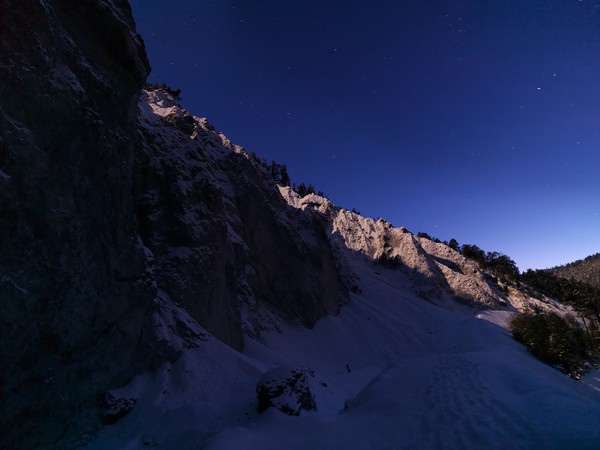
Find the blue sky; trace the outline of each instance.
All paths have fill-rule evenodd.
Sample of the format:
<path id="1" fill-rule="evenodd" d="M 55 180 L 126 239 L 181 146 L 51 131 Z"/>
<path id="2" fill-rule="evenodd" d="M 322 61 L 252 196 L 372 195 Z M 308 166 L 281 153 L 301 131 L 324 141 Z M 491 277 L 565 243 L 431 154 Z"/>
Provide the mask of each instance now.
<path id="1" fill-rule="evenodd" d="M 525 2 L 521 0 L 418 1 L 252 1 L 132 0 L 138 31 L 144 38 L 153 70 L 149 79 L 182 89 L 182 105 L 196 115 L 205 116 L 234 142 L 267 159 L 287 164 L 293 181 L 311 183 L 342 207 L 353 208 L 370 217 L 383 217 L 414 232 L 423 231 L 444 240 L 453 239 L 510 255 L 522 269 L 550 267 L 600 252 L 600 33 L 600 1 L 566 0 Z"/>

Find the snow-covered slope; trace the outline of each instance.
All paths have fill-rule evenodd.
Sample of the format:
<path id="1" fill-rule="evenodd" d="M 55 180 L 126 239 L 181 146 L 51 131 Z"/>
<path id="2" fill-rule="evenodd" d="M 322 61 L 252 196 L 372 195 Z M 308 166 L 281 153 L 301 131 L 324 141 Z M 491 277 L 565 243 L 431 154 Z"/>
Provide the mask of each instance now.
<path id="1" fill-rule="evenodd" d="M 510 313 L 505 311 L 455 312 L 423 300 L 407 287 L 403 274 L 357 257 L 351 265 L 361 279 L 362 295 L 354 294 L 338 316 L 326 316 L 311 330 L 279 321 L 279 331 L 263 333 L 261 341 L 246 338 L 245 353 L 238 353 L 213 338 L 199 342 L 197 348 L 187 350 L 179 361 L 141 377 L 114 395 L 139 399 L 131 413 L 115 425 L 105 428 L 89 449 L 98 450 L 108 448 L 141 449 L 149 446 L 164 449 L 404 449 L 507 449 L 595 449 L 600 441 L 600 393 L 537 361 L 510 337 L 504 326 Z M 264 371 L 282 364 L 293 367 L 310 367 L 315 373 L 314 389 L 318 411 L 291 417 L 272 409 L 258 415 L 255 386 Z"/>

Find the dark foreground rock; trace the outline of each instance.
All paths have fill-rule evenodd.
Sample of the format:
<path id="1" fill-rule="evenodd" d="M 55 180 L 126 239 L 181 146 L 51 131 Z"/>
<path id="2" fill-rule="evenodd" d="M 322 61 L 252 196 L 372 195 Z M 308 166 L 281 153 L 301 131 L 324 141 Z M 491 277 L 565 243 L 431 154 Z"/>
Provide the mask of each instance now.
<path id="1" fill-rule="evenodd" d="M 0 3 L 0 372 L 0 447 L 13 449 L 44 448 L 53 444 L 58 448 L 68 448 L 76 437 L 98 426 L 97 396 L 113 385 L 122 383 L 151 363 L 151 330 L 148 319 L 155 293 L 145 279 L 146 261 L 138 236 L 131 195 L 133 147 L 136 137 L 137 98 L 149 70 L 142 42 L 136 35 L 128 3 L 123 0 L 8 0 Z"/>
<path id="2" fill-rule="evenodd" d="M 314 372 L 309 369 L 291 369 L 285 366 L 280 366 L 264 374 L 259 381 L 257 385 L 258 411 L 263 412 L 272 407 L 276 408 L 286 414 L 296 416 L 300 415 L 300 411 L 316 411 L 317 407 L 314 394 L 311 389 L 310 382 L 314 377 Z"/>

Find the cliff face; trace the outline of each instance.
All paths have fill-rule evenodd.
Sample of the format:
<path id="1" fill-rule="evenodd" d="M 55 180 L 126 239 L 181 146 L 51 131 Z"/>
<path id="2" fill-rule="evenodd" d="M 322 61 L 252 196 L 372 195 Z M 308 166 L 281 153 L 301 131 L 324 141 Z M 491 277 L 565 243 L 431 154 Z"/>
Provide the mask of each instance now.
<path id="1" fill-rule="evenodd" d="M 136 153 L 134 200 L 142 238 L 153 255 L 156 278 L 159 288 L 191 314 L 194 319 L 215 336 L 236 349 L 241 349 L 243 332 L 257 336 L 266 325 L 263 315 L 265 308 L 274 308 L 290 320 L 297 320 L 310 328 L 322 314 L 338 312 L 348 293 L 337 272 L 335 260 L 323 224 L 286 204 L 272 179 L 241 147 L 233 145 L 204 119 L 194 117 L 177 105 L 166 92 L 159 90 L 143 93 L 140 102 L 140 145 Z"/>
<path id="2" fill-rule="evenodd" d="M 203 332 L 194 321 L 234 348 L 241 349 L 244 333 L 258 336 L 274 312 L 311 327 L 322 314 L 337 312 L 347 295 L 322 223 L 286 205 L 269 176 L 240 148 L 233 145 L 205 121 L 195 118 L 158 93 L 139 95 L 149 69 L 141 39 L 136 34 L 128 3 L 123 0 L 21 0 L 0 3 L 0 298 L 0 409 L 0 448 L 70 448 L 88 439 L 100 425 L 98 404 L 109 389 L 126 383 L 136 374 L 178 354 L 183 347 L 196 345 Z"/>
<path id="3" fill-rule="evenodd" d="M 128 2 L 120 0 L 17 0 L 0 4 L 0 260 L 0 332 L 1 395 L 0 438 L 3 448 L 42 448 L 56 441 L 58 446 L 87 427 L 94 427 L 96 398 L 110 386 L 129 379 L 135 371 L 147 366 L 150 353 L 142 348 L 151 345 L 146 316 L 155 294 L 143 278 L 146 268 L 145 257 L 137 235 L 132 201 L 130 196 L 138 94 L 149 70 L 141 39 L 135 33 Z"/>

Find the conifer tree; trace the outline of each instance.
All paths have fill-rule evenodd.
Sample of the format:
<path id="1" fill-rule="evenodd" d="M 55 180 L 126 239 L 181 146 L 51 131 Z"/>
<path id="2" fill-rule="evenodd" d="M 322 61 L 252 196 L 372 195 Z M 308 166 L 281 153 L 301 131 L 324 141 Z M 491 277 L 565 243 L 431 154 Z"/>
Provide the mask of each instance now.
<path id="1" fill-rule="evenodd" d="M 305 184 L 304 183 L 300 183 L 296 191 L 300 197 L 303 197 L 307 195 L 307 188 Z"/>
<path id="2" fill-rule="evenodd" d="M 283 186 L 290 186 L 290 178 L 287 172 L 287 168 L 285 164 L 281 164 L 279 172 L 280 172 L 280 181 Z"/>

